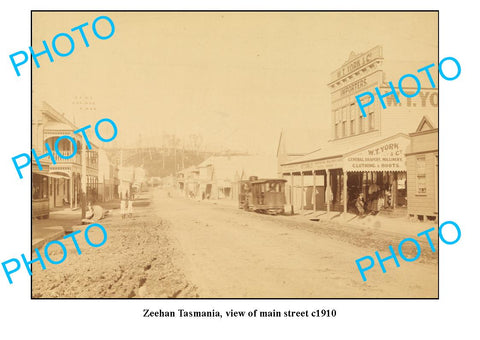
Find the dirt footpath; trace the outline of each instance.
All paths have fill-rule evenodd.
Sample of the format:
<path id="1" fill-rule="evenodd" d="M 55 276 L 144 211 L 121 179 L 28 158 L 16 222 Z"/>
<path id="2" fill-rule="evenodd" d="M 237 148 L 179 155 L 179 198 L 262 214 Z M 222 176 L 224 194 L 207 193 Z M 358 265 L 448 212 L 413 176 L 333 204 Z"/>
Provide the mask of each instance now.
<path id="1" fill-rule="evenodd" d="M 159 193 L 154 201 L 160 215 L 172 223 L 168 231 L 175 243 L 175 263 L 198 288 L 198 296 L 203 297 L 300 297 L 311 298 L 344 297 L 348 298 L 367 297 L 437 297 L 438 286 L 437 253 L 431 252 L 427 242 L 421 242 L 422 256 L 418 261 L 407 263 L 399 258 L 400 268 L 396 267 L 393 259 L 386 262 L 387 273 L 383 274 L 377 262 L 373 270 L 366 272 L 368 282 L 363 282 L 354 261 L 364 256 L 373 256 L 377 249 L 385 258 L 389 254 L 383 251 L 391 244 L 395 248 L 405 236 L 378 231 L 372 232 L 339 225 L 335 223 L 309 222 L 300 222 L 287 216 L 270 216 L 257 214 L 229 207 L 183 199 L 171 199 Z M 414 257 L 414 249 L 405 247 L 406 256 Z"/>
<path id="2" fill-rule="evenodd" d="M 90 247 L 85 240 L 83 231 L 76 236 L 82 254 L 78 255 L 72 240 L 62 240 L 68 251 L 67 259 L 63 263 L 56 265 L 46 262 L 47 269 L 43 270 L 38 262 L 33 265 L 32 298 L 124 298 L 147 297 L 172 298 L 179 297 L 196 297 L 195 287 L 189 284 L 183 274 L 175 268 L 172 262 L 172 256 L 173 250 L 166 236 L 166 231 L 170 226 L 151 211 L 151 207 L 136 208 L 134 218 L 123 220 L 117 214 L 99 222 L 107 229 L 108 238 L 105 244 L 97 248 Z M 103 238 L 101 230 L 93 228 L 88 232 L 92 243 L 100 243 Z M 61 260 L 62 252 L 59 246 L 55 245 L 48 250 L 53 260 Z M 42 257 L 44 249 L 42 247 L 41 251 Z"/>

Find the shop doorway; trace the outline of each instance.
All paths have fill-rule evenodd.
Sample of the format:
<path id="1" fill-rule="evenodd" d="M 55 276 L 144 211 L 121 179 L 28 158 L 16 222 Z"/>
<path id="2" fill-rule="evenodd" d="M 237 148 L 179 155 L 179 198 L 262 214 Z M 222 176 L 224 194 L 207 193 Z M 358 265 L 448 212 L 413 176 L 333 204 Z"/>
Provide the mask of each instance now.
<path id="1" fill-rule="evenodd" d="M 365 211 L 375 214 L 384 211 L 386 212 L 396 210 L 406 212 L 407 202 L 407 187 L 406 172 L 377 171 L 379 172 L 351 172 L 348 174 L 347 189 L 349 199 L 348 201 L 347 210 L 353 213 L 357 213 L 355 202 L 361 192 L 363 193 L 365 202 Z"/>

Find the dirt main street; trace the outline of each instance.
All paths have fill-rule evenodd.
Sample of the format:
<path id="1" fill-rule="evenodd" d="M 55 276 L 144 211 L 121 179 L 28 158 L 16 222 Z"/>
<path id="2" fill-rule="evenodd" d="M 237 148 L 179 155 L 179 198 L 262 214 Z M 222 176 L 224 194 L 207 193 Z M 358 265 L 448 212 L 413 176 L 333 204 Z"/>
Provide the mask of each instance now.
<path id="1" fill-rule="evenodd" d="M 389 255 L 385 251 L 391 243 L 395 250 L 399 242 L 406 237 L 396 233 L 366 231 L 333 223 L 303 221 L 287 216 L 270 216 L 247 212 L 232 207 L 181 199 L 170 199 L 157 192 L 155 203 L 160 215 L 172 223 L 168 231 L 171 240 L 175 240 L 175 254 L 174 261 L 197 288 L 197 294 L 201 297 L 263 297 L 267 298 L 284 297 L 303 297 L 307 298 L 324 297 L 437 297 L 438 284 L 437 253 L 432 253 L 427 242 L 421 242 L 422 254 L 419 260 L 408 263 L 399 258 L 400 268 L 396 267 L 393 260 L 385 261 L 387 272 L 383 274 L 377 262 L 374 268 L 366 273 L 367 281 L 363 281 L 355 264 L 355 260 L 366 255 L 374 256 L 374 252 L 378 250 L 385 258 Z M 415 249 L 403 247 L 410 258 L 415 257 Z"/>
<path id="2" fill-rule="evenodd" d="M 289 216 L 268 216 L 240 210 L 234 207 L 180 198 L 168 198 L 164 191 L 154 190 L 151 206 L 135 208 L 133 219 L 122 220 L 116 209 L 113 215 L 101 221 L 108 233 L 108 241 L 98 249 L 88 246 L 81 232 L 77 237 L 82 254 L 78 256 L 71 240 L 64 241 L 68 252 L 66 262 L 56 265 L 46 262 L 47 269 L 42 271 L 38 262 L 33 265 L 32 297 L 36 298 L 55 297 L 141 297 L 173 298 L 210 297 L 231 298 L 254 297 L 265 298 L 288 297 L 322 298 L 335 297 L 437 297 L 438 286 L 437 253 L 431 253 L 428 243 L 421 241 L 422 255 L 418 260 L 408 263 L 399 258 L 400 268 L 396 267 L 393 260 L 385 261 L 387 272 L 383 274 L 377 262 L 374 268 L 366 272 L 368 281 L 364 283 L 355 264 L 356 259 L 379 252 L 386 258 L 389 244 L 395 248 L 404 237 L 411 236 L 377 230 L 366 230 L 331 222 L 313 222 Z M 62 255 L 58 246 L 52 246 L 49 254 L 57 261 Z M 92 242 L 100 242 L 101 231 L 91 229 Z M 414 258 L 415 250 L 406 246 L 405 253 Z"/>

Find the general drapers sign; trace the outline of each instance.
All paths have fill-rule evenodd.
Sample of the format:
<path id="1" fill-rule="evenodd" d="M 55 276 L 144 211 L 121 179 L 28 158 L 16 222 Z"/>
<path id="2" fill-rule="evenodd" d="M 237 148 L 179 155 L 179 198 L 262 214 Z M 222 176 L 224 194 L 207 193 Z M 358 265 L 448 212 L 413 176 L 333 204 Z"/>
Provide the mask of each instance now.
<path id="1" fill-rule="evenodd" d="M 405 153 L 409 143 L 408 137 L 399 137 L 388 141 L 382 142 L 353 154 L 349 155 L 344 158 L 344 169 L 347 171 L 406 171 L 406 162 Z"/>

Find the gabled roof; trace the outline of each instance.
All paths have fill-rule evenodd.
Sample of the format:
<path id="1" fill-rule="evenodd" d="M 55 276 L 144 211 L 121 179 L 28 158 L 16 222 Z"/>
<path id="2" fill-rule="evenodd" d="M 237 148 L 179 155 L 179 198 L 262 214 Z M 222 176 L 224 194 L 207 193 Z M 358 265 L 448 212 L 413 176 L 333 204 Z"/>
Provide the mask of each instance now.
<path id="1" fill-rule="evenodd" d="M 436 129 L 438 127 L 438 123 L 435 120 L 432 122 L 429 116 L 423 116 L 415 132 L 420 132 L 428 130 Z"/>
<path id="2" fill-rule="evenodd" d="M 299 156 L 304 155 L 314 150 L 318 150 L 321 146 L 328 138 L 325 133 L 318 129 L 300 129 L 291 128 L 287 129 L 283 129 L 280 135 L 277 150 L 277 156 L 284 154 L 294 156 Z"/>
<path id="3" fill-rule="evenodd" d="M 48 116 L 52 120 L 57 122 L 63 124 L 71 129 L 75 130 L 79 129 L 76 126 L 61 114 L 55 110 L 52 106 L 45 102 L 42 102 L 41 112 Z"/>
<path id="4" fill-rule="evenodd" d="M 74 131 L 78 130 L 79 128 L 69 120 L 62 114 L 55 110 L 52 106 L 45 102 L 42 102 L 42 107 L 39 109 L 37 105 L 33 105 L 35 110 L 39 110 L 45 115 L 49 118 L 49 122 L 45 124 L 45 129 L 49 130 L 53 130 Z M 90 133 L 88 136 L 89 143 L 96 148 L 98 148 L 96 140 L 98 140 L 95 134 Z M 78 133 L 79 138 L 83 139 L 82 134 Z"/>

